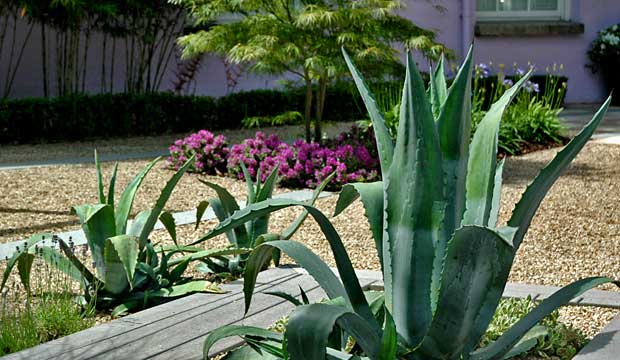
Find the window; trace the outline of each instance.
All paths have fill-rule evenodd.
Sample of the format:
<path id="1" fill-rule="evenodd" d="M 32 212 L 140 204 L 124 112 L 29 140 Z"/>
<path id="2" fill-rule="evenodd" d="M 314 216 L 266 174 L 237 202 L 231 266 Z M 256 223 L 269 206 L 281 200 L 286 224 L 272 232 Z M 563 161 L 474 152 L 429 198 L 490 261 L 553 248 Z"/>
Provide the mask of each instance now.
<path id="1" fill-rule="evenodd" d="M 476 0 L 476 12 L 478 19 L 487 20 L 568 20 L 568 0 Z"/>

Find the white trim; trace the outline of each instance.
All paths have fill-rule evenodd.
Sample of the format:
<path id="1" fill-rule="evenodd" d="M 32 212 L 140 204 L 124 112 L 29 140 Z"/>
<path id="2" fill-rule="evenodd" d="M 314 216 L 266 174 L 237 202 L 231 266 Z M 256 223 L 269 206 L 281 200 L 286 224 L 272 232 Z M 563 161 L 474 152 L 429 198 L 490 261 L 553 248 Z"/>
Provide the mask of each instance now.
<path id="1" fill-rule="evenodd" d="M 520 11 L 476 11 L 476 15 L 477 19 L 490 21 L 495 20 L 569 20 L 570 16 L 570 0 L 558 0 L 558 10 L 550 11 L 538 11 L 534 10 Z"/>

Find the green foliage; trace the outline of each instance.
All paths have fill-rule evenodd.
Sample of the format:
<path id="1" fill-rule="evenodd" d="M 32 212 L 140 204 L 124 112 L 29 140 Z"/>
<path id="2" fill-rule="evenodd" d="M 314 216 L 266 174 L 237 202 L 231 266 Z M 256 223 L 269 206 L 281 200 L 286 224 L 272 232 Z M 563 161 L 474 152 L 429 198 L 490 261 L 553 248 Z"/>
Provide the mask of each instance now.
<path id="1" fill-rule="evenodd" d="M 95 151 L 95 161 L 97 172 L 99 203 L 76 206 L 72 210 L 79 217 L 93 261 L 94 273 L 76 255 L 72 244 L 58 237 L 51 237 L 53 244 L 45 244 L 46 235 L 35 235 L 9 259 L 0 288 L 4 287 L 13 268 L 17 265 L 21 280 L 26 289 L 30 289 L 30 275 L 33 259 L 37 256 L 83 284 L 85 303 L 94 303 L 97 309 L 114 308 L 113 314 L 117 315 L 161 301 L 195 292 L 220 292 L 219 288 L 207 281 L 195 280 L 183 275 L 190 262 L 212 257 L 236 254 L 243 250 L 225 250 L 203 251 L 176 246 L 164 247 L 151 244 L 149 237 L 158 220 L 162 221 L 176 243 L 176 231 L 173 217 L 163 211 L 164 206 L 181 177 L 194 159 L 189 159 L 169 180 L 152 208 L 140 212 L 132 222 L 128 222 L 136 194 L 143 180 L 159 159 L 152 161 L 126 186 L 114 208 L 115 167 L 106 196 L 101 170 Z M 193 254 L 178 257 L 187 251 Z M 57 244 L 64 256 L 56 248 Z"/>
<path id="2" fill-rule="evenodd" d="M 556 310 L 543 319 L 540 323 L 546 330 L 546 334 L 537 338 L 537 344 L 527 352 L 545 358 L 551 358 L 556 357 L 561 360 L 567 360 L 572 359 L 577 352 L 587 344 L 587 340 L 583 333 L 579 330 L 570 325 L 560 322 L 559 318 L 560 316 L 559 311 Z M 530 298 L 525 299 L 502 299 L 486 332 L 480 343 L 481 348 L 496 340 L 506 331 L 535 308 L 537 303 Z"/>
<path id="3" fill-rule="evenodd" d="M 400 359 L 490 360 L 517 355 L 530 349 L 542 330 L 537 324 L 560 306 L 593 287 L 613 281 L 605 277 L 593 277 L 577 281 L 559 290 L 535 307 L 494 341 L 482 348 L 476 348 L 486 332 L 500 302 L 513 261 L 539 205 L 552 185 L 584 146 L 602 119 L 609 104 L 609 98 L 592 120 L 539 174 L 528 187 L 515 207 L 506 227 L 497 227 L 501 191 L 503 162 L 497 163 L 497 148 L 499 125 L 504 112 L 530 75 L 526 75 L 495 102 L 484 116 L 471 138 L 471 85 L 472 55 L 471 51 L 449 89 L 442 71 L 432 72 L 429 94 L 410 54 L 407 59 L 407 74 L 402 98 L 398 134 L 394 144 L 376 103 L 359 72 L 345 53 L 345 57 L 373 122 L 384 181 L 373 184 L 354 184 L 352 189 L 342 192 L 337 204 L 336 216 L 357 198 L 362 199 L 381 263 L 384 283 L 383 319 L 377 317 L 374 303 L 365 296 L 340 237 L 327 217 L 316 208 L 299 202 L 274 199 L 250 205 L 221 223 L 209 236 L 215 236 L 268 213 L 292 206 L 302 206 L 317 222 L 330 246 L 340 278 L 336 277 L 326 264 L 303 244 L 292 241 L 269 241 L 255 248 L 248 259 L 244 276 L 244 289 L 247 313 L 250 306 L 258 272 L 270 259 L 273 250 L 281 250 L 309 272 L 325 291 L 328 297 L 339 303 L 300 305 L 291 315 L 283 338 L 275 332 L 257 332 L 251 329 L 224 327 L 206 337 L 204 353 L 206 357 L 212 344 L 225 337 L 237 335 L 252 339 L 256 349 L 269 345 L 278 357 L 288 354 L 294 359 L 351 358 L 343 341 L 331 341 L 332 336 L 347 334 L 354 338 L 360 354 L 376 360 L 379 353 L 395 352 Z M 394 342 L 392 319 L 397 334 Z"/>
<path id="4" fill-rule="evenodd" d="M 231 63 L 249 64 L 249 70 L 259 73 L 276 74 L 289 73 L 300 78 L 306 86 L 306 94 L 304 116 L 306 127 L 306 141 L 311 142 L 310 125 L 312 104 L 314 100 L 316 113 L 314 141 L 320 142 L 321 137 L 321 123 L 325 106 L 327 84 L 347 74 L 346 67 L 340 55 L 341 46 L 351 51 L 359 62 L 369 64 L 379 78 L 399 67 L 398 52 L 392 47 L 394 43 L 404 44 L 406 48 L 418 50 L 425 56 L 434 57 L 447 50 L 435 41 L 435 33 L 419 27 L 396 13 L 405 5 L 400 1 L 335 1 L 331 0 L 309 1 L 286 0 L 278 2 L 222 0 L 205 2 L 192 0 L 173 0 L 173 3 L 184 5 L 190 12 L 199 26 L 218 20 L 219 16 L 232 14 L 239 17 L 234 21 L 216 24 L 208 29 L 181 37 L 179 42 L 186 57 L 204 53 L 216 53 L 226 57 Z M 313 96 L 313 84 L 316 84 L 316 94 Z"/>
<path id="5" fill-rule="evenodd" d="M 33 264 L 36 274 L 30 287 L 23 289 L 17 284 L 13 282 L 9 283 L 2 293 L 2 308 L 0 312 L 0 356 L 15 352 L 83 330 L 94 325 L 95 319 L 90 316 L 88 307 L 84 310 L 80 308 L 72 291 L 71 280 L 67 275 L 39 259 L 34 259 Z"/>
<path id="6" fill-rule="evenodd" d="M 258 128 L 271 126 L 294 125 L 303 123 L 303 117 L 300 112 L 296 111 L 288 111 L 281 114 L 274 116 L 259 116 L 247 117 L 242 120 L 242 127 L 249 129 L 254 128 Z"/>
<path id="7" fill-rule="evenodd" d="M 288 111 L 303 111 L 305 93 L 299 89 L 285 90 L 257 90 L 235 93 L 216 99 L 204 96 L 181 96 L 168 93 L 132 94 L 73 95 L 47 99 L 0 100 L 0 144 L 70 141 L 78 141 L 95 138 L 125 137 L 130 136 L 159 135 L 166 133 L 180 133 L 202 129 L 216 130 L 237 128 L 241 126 L 243 119 L 249 116 L 276 116 Z M 344 86 L 329 87 L 326 103 L 325 118 L 334 121 L 354 121 L 364 116 L 356 104 L 357 98 Z"/>
<path id="8" fill-rule="evenodd" d="M 287 240 L 291 238 L 307 218 L 309 212 L 303 211 L 288 227 L 278 234 L 269 233 L 269 224 L 270 214 L 267 213 L 240 226 L 230 231 L 225 232 L 232 249 L 247 250 L 247 252 L 241 253 L 231 258 L 222 256 L 210 259 L 204 259 L 206 266 L 205 271 L 217 274 L 229 274 L 235 277 L 243 274 L 248 258 L 248 251 L 263 243 L 282 239 Z M 278 165 L 274 168 L 262 183 L 259 167 L 256 183 L 252 182 L 251 177 L 243 162 L 240 162 L 247 187 L 247 205 L 259 203 L 272 198 L 273 192 L 277 183 Z M 205 181 L 201 181 L 215 191 L 218 197 L 209 199 L 205 203 L 211 206 L 218 219 L 222 222 L 229 218 L 236 212 L 240 210 L 240 206 L 230 192 L 219 185 Z M 313 195 L 307 203 L 312 206 L 335 174 L 331 174 L 314 190 Z M 270 258 L 277 265 L 279 261 L 280 255 L 276 250 Z M 195 241 L 192 246 L 211 238 L 207 235 Z"/>

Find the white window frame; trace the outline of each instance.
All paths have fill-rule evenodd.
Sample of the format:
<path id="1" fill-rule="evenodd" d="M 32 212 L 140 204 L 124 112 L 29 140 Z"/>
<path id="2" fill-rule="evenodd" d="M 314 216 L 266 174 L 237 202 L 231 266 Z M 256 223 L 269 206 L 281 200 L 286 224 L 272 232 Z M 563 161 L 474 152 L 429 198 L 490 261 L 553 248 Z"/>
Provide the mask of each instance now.
<path id="1" fill-rule="evenodd" d="M 570 0 L 558 0 L 558 10 L 552 11 L 542 11 L 538 10 L 526 11 L 480 11 L 476 10 L 477 19 L 482 21 L 515 20 L 529 21 L 534 20 L 569 20 L 570 16 Z"/>

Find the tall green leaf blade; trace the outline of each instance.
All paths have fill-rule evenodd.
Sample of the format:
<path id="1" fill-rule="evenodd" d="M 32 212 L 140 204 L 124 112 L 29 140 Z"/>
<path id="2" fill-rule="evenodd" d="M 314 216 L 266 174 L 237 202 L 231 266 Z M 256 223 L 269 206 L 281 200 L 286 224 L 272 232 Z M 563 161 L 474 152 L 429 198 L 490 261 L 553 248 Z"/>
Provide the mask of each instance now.
<path id="1" fill-rule="evenodd" d="M 77 206 L 72 209 L 75 214 L 79 217 L 94 263 L 97 272 L 102 279 L 105 275 L 106 271 L 105 267 L 104 254 L 105 240 L 116 235 L 117 231 L 115 223 L 114 210 L 110 205 L 104 204 L 86 205 Z"/>
<path id="2" fill-rule="evenodd" d="M 545 317 L 572 299 L 597 286 L 607 283 L 612 282 L 620 287 L 620 283 L 604 277 L 593 277 L 576 281 L 562 288 L 546 299 L 509 329 L 496 340 L 486 347 L 472 353 L 471 360 L 500 360 L 512 349 L 527 332 Z"/>
<path id="3" fill-rule="evenodd" d="M 34 245 L 39 243 L 46 239 L 51 241 L 52 235 L 50 234 L 37 234 L 32 236 L 20 247 L 12 254 L 11 258 L 7 260 L 7 262 L 3 276 L 2 282 L 0 285 L 0 291 L 3 289 L 10 276 L 11 273 L 18 262 L 20 257 L 24 254 L 31 253 L 34 251 Z"/>
<path id="4" fill-rule="evenodd" d="M 114 235 L 124 235 L 129 217 L 137 191 L 145 177 L 148 173 L 161 158 L 157 158 L 143 168 L 141 172 L 130 182 L 122 193 L 116 208 L 116 227 L 117 233 Z"/>
<path id="5" fill-rule="evenodd" d="M 180 257 L 172 259 L 168 262 L 168 265 L 171 266 L 178 264 L 188 259 L 191 261 L 196 261 L 205 259 L 213 257 L 247 254 L 251 252 L 251 249 L 237 248 L 232 249 L 228 248 L 229 249 L 212 249 L 200 251 Z"/>
<path id="6" fill-rule="evenodd" d="M 612 98 L 610 96 L 596 113 L 592 119 L 581 131 L 577 136 L 570 141 L 538 175 L 525 191 L 516 206 L 507 225 L 518 229 L 513 240 L 515 248 L 518 248 L 528 229 L 532 219 L 546 194 L 551 187 L 564 170 L 577 155 L 590 138 L 604 117 L 608 108 Z"/>
<path id="7" fill-rule="evenodd" d="M 537 325 L 528 331 L 510 351 L 504 355 L 503 359 L 511 359 L 515 357 L 523 354 L 527 352 L 533 348 L 538 344 L 539 338 L 547 336 L 549 332 L 546 326 Z"/>
<path id="8" fill-rule="evenodd" d="M 442 182 L 436 180 L 443 177 L 442 162 L 436 129 L 429 102 L 425 94 L 424 83 L 417 69 L 411 54 L 407 54 L 407 74 L 401 107 L 401 116 L 393 161 L 386 182 L 387 203 L 386 208 L 387 243 L 383 243 L 384 274 L 387 309 L 391 311 L 400 336 L 408 347 L 416 347 L 425 335 L 432 319 L 432 299 L 436 299 L 439 284 L 432 282 L 433 274 L 433 262 L 444 207 Z M 391 256 L 391 268 L 386 262 Z"/>
<path id="9" fill-rule="evenodd" d="M 503 158 L 497 166 L 495 173 L 493 192 L 492 198 L 491 205 L 490 215 L 486 226 L 493 228 L 497 226 L 498 218 L 501 205 L 501 196 L 502 184 L 503 180 L 502 178 L 503 174 L 503 170 L 505 162 L 505 158 Z"/>
<path id="10" fill-rule="evenodd" d="M 309 214 L 307 210 L 304 209 L 300 215 L 282 232 L 282 239 L 290 239 L 302 225 Z M 307 204 L 313 206 L 319 197 L 321 193 L 327 185 L 332 180 L 336 173 L 334 172 L 328 176 L 317 186 L 313 192 L 312 197 L 305 203 Z"/>
<path id="11" fill-rule="evenodd" d="M 219 341 L 226 338 L 236 336 L 249 336 L 261 338 L 269 340 L 279 341 L 283 341 L 283 334 L 257 327 L 240 325 L 226 325 L 215 330 L 210 333 L 205 340 L 203 347 L 203 355 L 206 360 L 209 356 L 209 352 L 213 345 Z"/>
<path id="12" fill-rule="evenodd" d="M 376 101 L 370 91 L 364 79 L 355 66 L 344 48 L 342 50 L 345 61 L 347 65 L 368 112 L 373 125 L 381 166 L 381 170 L 384 177 L 387 174 L 393 158 L 394 148 L 391 136 L 387 127 L 383 116 L 377 105 Z"/>
<path id="13" fill-rule="evenodd" d="M 256 192 L 250 175 L 248 170 L 243 161 L 239 161 L 241 162 L 239 164 L 241 168 L 244 175 L 244 180 L 246 181 L 247 189 L 247 204 L 250 204 L 256 202 Z"/>
<path id="14" fill-rule="evenodd" d="M 471 47 L 454 81 L 442 103 L 437 122 L 439 141 L 443 159 L 443 167 L 445 186 L 446 207 L 443 228 L 443 239 L 449 239 L 456 229 L 460 227 L 463 214 L 465 210 L 466 197 L 465 197 L 470 136 L 471 128 L 471 78 L 473 62 L 473 51 Z M 436 263 L 443 260 L 446 243 L 445 242 L 438 246 L 436 257 Z M 445 87 L 445 78 L 443 86 Z"/>
<path id="15" fill-rule="evenodd" d="M 157 290 L 149 293 L 149 297 L 170 298 L 184 296 L 193 293 L 203 292 L 221 294 L 225 292 L 215 284 L 209 281 L 203 280 L 195 280 L 183 284 L 171 286 L 172 287 Z"/>
<path id="16" fill-rule="evenodd" d="M 329 337 L 337 321 L 341 319 L 341 324 L 349 325 L 344 330 L 351 334 L 369 357 L 376 358 L 381 347 L 378 335 L 364 320 L 344 307 L 320 303 L 297 307 L 290 316 L 285 335 L 287 342 L 287 347 L 292 359 L 322 360 L 326 359 L 326 349 Z"/>
<path id="17" fill-rule="evenodd" d="M 232 214 L 240 209 L 236 200 L 228 191 L 228 190 L 217 184 L 202 180 L 200 181 L 215 191 L 219 198 L 219 202 L 211 200 L 211 205 L 219 220 L 222 221 L 231 216 Z M 248 247 L 250 242 L 249 235 L 244 225 L 230 230 L 228 236 L 229 240 L 237 247 Z"/>
<path id="18" fill-rule="evenodd" d="M 97 150 L 94 150 L 95 165 L 96 169 L 97 177 L 97 183 L 99 202 L 101 204 L 106 204 L 106 198 L 104 192 L 103 176 L 102 173 L 99 160 L 98 157 Z"/>
<path id="19" fill-rule="evenodd" d="M 171 237 L 175 245 L 178 245 L 177 240 L 176 225 L 175 220 L 173 216 L 170 212 L 166 211 L 161 213 L 159 217 L 159 219 L 166 229 Z"/>
<path id="20" fill-rule="evenodd" d="M 108 191 L 107 204 L 113 207 L 114 209 L 115 203 L 115 189 L 118 170 L 118 163 L 115 163 L 109 185 Z"/>
<path id="21" fill-rule="evenodd" d="M 130 235 L 138 237 L 142 231 L 148 219 L 151 215 L 152 209 L 148 209 L 140 212 L 133 220 L 127 230 L 127 234 L 125 235 Z"/>
<path id="22" fill-rule="evenodd" d="M 262 201 L 271 198 L 276 185 L 278 176 L 279 164 L 274 168 L 266 179 L 261 188 L 259 193 L 256 196 L 256 202 Z"/>
<path id="23" fill-rule="evenodd" d="M 209 202 L 207 201 L 201 201 L 197 207 L 196 212 L 196 222 L 194 230 L 197 230 L 203 217 L 205 212 L 209 206 Z"/>
<path id="24" fill-rule="evenodd" d="M 40 255 L 46 262 L 78 281 L 84 281 L 84 280 L 95 288 L 101 284 L 100 280 L 93 275 L 90 271 L 77 257 L 71 248 L 60 238 L 58 240 L 59 248 L 65 255 L 64 257 L 55 249 L 45 246 L 39 249 Z"/>
<path id="25" fill-rule="evenodd" d="M 496 173 L 498 137 L 501 119 L 505 110 L 532 74 L 531 70 L 508 90 L 502 96 L 498 101 L 494 103 L 478 125 L 470 146 L 470 156 L 468 162 L 468 175 L 466 181 L 466 209 L 462 220 L 462 225 L 478 225 L 482 226 L 488 223 L 492 206 L 494 181 Z"/>
<path id="26" fill-rule="evenodd" d="M 438 119 L 442 108 L 448 96 L 448 90 L 445 75 L 445 59 L 442 53 L 436 68 L 430 77 L 430 101 L 434 118 Z M 467 59 L 471 56 L 471 47 Z M 471 77 L 471 72 L 469 72 L 467 77 Z"/>
<path id="27" fill-rule="evenodd" d="M 136 266 L 138 261 L 139 249 L 138 239 L 134 236 L 126 235 L 120 235 L 118 236 L 112 237 L 106 240 L 106 248 L 109 242 L 121 263 L 126 274 L 128 283 L 132 284 Z M 110 258 L 116 259 L 113 255 Z"/>
<path id="28" fill-rule="evenodd" d="M 429 358 L 455 359 L 459 358 L 472 336 L 472 331 L 481 309 L 487 301 L 494 301 L 497 293 L 501 294 L 505 285 L 501 277 L 502 259 L 511 254 L 513 248 L 499 234 L 487 228 L 472 226 L 467 226 L 457 230 L 448 246 L 442 275 L 439 301 L 430 328 L 422 346 L 422 350 Z"/>
<path id="29" fill-rule="evenodd" d="M 357 199 L 361 198 L 367 220 L 368 220 L 375 244 L 376 249 L 381 263 L 383 266 L 383 235 L 384 193 L 383 182 L 379 181 L 370 183 L 354 183 L 346 184 L 342 189 L 340 193 L 336 204 L 334 216 L 338 215 Z"/>
<path id="30" fill-rule="evenodd" d="M 32 266 L 35 258 L 35 255 L 28 253 L 22 253 L 18 258 L 17 263 L 18 273 L 21 281 L 23 285 L 26 289 L 29 294 L 30 292 L 30 282 Z"/>
<path id="31" fill-rule="evenodd" d="M 384 330 L 381 342 L 381 348 L 379 353 L 378 360 L 390 360 L 397 359 L 397 353 L 398 347 L 397 341 L 398 339 L 395 325 L 391 315 L 388 311 L 385 311 L 385 323 Z"/>
<path id="32" fill-rule="evenodd" d="M 343 285 L 327 264 L 326 264 L 315 254 L 304 245 L 296 241 L 281 240 L 264 243 L 254 249 L 247 261 L 244 277 L 245 311 L 249 310 L 252 296 L 258 274 L 271 259 L 271 253 L 274 248 L 281 250 L 293 259 L 299 265 L 308 271 L 308 272 L 326 292 L 327 296 L 331 299 L 341 297 L 346 300 L 347 304 L 351 307 L 351 303 Z"/>
<path id="33" fill-rule="evenodd" d="M 159 216 L 177 184 L 194 160 L 194 155 L 189 158 L 185 164 L 169 179 L 156 202 L 155 206 L 153 207 L 150 215 L 145 224 L 139 237 L 139 241 L 140 249 L 143 249 L 146 243 L 148 237 L 152 231 L 159 217 Z"/>
<path id="34" fill-rule="evenodd" d="M 121 294 L 127 290 L 130 284 L 129 276 L 121 259 L 113 243 L 108 238 L 105 242 L 104 252 L 105 270 L 102 274 L 102 278 L 104 279 L 104 290 L 114 295 L 118 295 Z"/>

